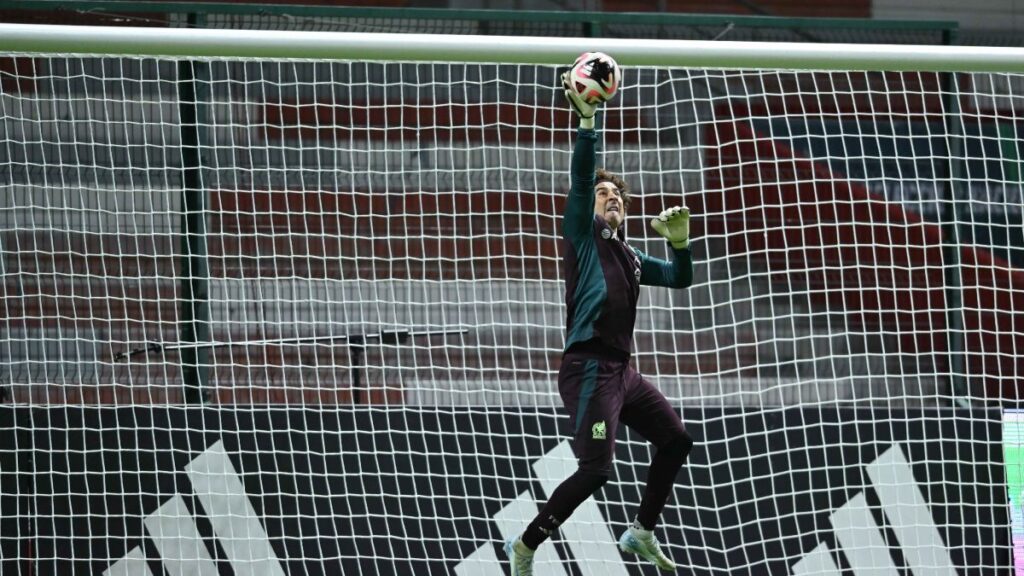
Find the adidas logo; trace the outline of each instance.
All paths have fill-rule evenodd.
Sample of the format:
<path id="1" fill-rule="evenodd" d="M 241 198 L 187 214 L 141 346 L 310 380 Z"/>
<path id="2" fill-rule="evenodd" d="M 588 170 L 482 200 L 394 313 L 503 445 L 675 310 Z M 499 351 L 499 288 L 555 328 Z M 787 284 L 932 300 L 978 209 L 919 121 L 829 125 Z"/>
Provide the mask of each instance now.
<path id="1" fill-rule="evenodd" d="M 896 541 L 887 541 L 886 532 L 876 522 L 864 493 L 859 492 L 831 514 L 830 519 L 836 540 L 854 576 L 898 576 L 904 573 L 893 560 L 891 550 L 899 549 L 906 567 L 913 576 L 954 576 L 958 575 L 924 498 L 901 448 L 898 444 L 891 447 L 866 466 L 867 475 L 880 502 L 885 521 Z M 837 566 L 833 553 L 826 543 L 821 543 L 792 566 L 793 576 L 847 573 Z"/>
<path id="2" fill-rule="evenodd" d="M 613 534 L 596 501 L 589 497 L 574 513 L 571 521 L 559 526 L 559 531 L 582 574 L 600 574 L 610 576 L 628 576 L 627 567 L 616 546 L 617 539 Z M 577 463 L 569 442 L 564 441 L 532 464 L 535 477 L 540 481 L 543 491 L 549 496 L 562 481 L 576 470 Z M 494 519 L 503 540 L 517 536 L 540 511 L 530 492 L 525 491 L 499 511 Z M 477 549 L 454 568 L 455 576 L 503 576 L 504 557 L 499 559 L 494 546 L 488 544 Z M 570 576 L 560 559 L 555 546 L 544 546 L 539 549 L 535 558 L 534 575 L 539 576 Z"/>
<path id="3" fill-rule="evenodd" d="M 196 495 L 212 526 L 214 535 L 236 576 L 257 575 L 284 576 L 285 572 L 277 557 L 246 493 L 243 485 L 224 449 L 222 442 L 218 441 L 190 462 L 185 469 Z M 159 555 L 164 571 L 170 576 L 217 576 L 218 569 L 181 495 L 175 495 L 146 517 L 143 522 L 150 539 Z M 153 576 L 142 548 L 136 546 L 104 571 L 103 576 Z"/>
<path id="4" fill-rule="evenodd" d="M 881 505 L 887 530 L 878 526 L 864 492 L 859 492 L 829 515 L 835 539 L 853 576 L 897 576 L 908 574 L 915 576 L 959 576 L 902 449 L 897 445 L 892 446 L 864 468 Z M 564 524 L 559 529 L 581 573 L 596 573 L 623 576 L 628 574 L 626 564 L 613 544 L 615 539 L 595 500 L 590 498 L 576 510 L 571 521 Z M 534 463 L 533 470 L 548 497 L 562 480 L 575 470 L 576 461 L 568 441 L 561 443 Z M 503 540 L 517 536 L 540 510 L 527 490 L 499 511 L 493 519 Z M 493 545 L 480 546 L 453 569 L 456 576 L 502 576 L 505 559 L 498 556 Z M 822 542 L 791 566 L 793 576 L 836 575 L 847 572 L 841 569 L 827 543 Z M 570 572 L 560 559 L 555 546 L 546 546 L 538 549 L 534 573 L 540 576 L 569 576 Z M 898 548 L 907 571 L 900 568 L 891 555 Z"/>

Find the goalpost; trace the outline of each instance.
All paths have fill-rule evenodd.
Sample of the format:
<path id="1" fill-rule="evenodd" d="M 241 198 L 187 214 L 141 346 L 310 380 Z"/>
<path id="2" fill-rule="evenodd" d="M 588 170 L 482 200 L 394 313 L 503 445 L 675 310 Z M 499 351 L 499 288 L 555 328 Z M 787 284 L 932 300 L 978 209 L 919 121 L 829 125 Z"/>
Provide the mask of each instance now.
<path id="1" fill-rule="evenodd" d="M 627 223 L 630 244 L 657 257 L 668 251 L 645 223 L 664 206 L 686 203 L 694 214 L 695 283 L 689 290 L 642 289 L 633 361 L 676 405 L 697 443 L 658 531 L 682 572 L 698 574 L 971 574 L 1011 565 L 1011 506 L 1019 519 L 1020 494 L 1007 494 L 999 408 L 1016 401 L 1024 370 L 1024 248 L 1021 145 L 1024 50 L 991 48 L 71 27 L 0 24 L 0 383 L 10 402 L 1 409 L 0 512 L 3 573 L 179 574 L 376 573 L 504 574 L 499 542 L 523 529 L 551 489 L 574 468 L 555 382 L 565 324 L 559 228 L 575 126 L 556 79 L 581 51 L 601 49 L 624 65 L 623 89 L 602 111 L 600 164 L 623 175 L 635 194 Z M 640 569 L 617 552 L 612 533 L 634 515 L 650 452 L 640 437 L 623 433 L 612 482 L 577 512 L 538 560 L 538 574 L 632 574 Z"/>

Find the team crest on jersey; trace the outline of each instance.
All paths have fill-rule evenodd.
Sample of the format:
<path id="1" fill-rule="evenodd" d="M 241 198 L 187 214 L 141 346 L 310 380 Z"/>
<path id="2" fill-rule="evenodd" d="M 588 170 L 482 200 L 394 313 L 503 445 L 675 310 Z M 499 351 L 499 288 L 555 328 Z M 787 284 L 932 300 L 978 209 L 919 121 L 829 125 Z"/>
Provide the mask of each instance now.
<path id="1" fill-rule="evenodd" d="M 601 231 L 601 237 L 606 240 L 610 239 L 612 234 L 611 230 L 607 228 L 603 228 Z"/>
<path id="2" fill-rule="evenodd" d="M 599 421 L 592 426 L 592 438 L 596 440 L 602 440 L 606 439 L 607 435 L 606 425 L 605 421 Z"/>

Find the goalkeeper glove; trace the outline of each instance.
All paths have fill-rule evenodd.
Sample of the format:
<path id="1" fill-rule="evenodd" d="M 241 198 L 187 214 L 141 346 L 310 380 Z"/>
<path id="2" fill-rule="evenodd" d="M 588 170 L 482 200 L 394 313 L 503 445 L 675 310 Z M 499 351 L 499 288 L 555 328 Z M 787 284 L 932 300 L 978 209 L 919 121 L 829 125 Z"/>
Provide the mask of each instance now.
<path id="1" fill-rule="evenodd" d="M 663 210 L 658 217 L 654 218 L 651 223 L 652 228 L 668 240 L 674 249 L 683 249 L 688 247 L 689 243 L 689 223 L 690 213 L 688 208 L 678 206 Z"/>
<path id="2" fill-rule="evenodd" d="M 597 108 L 599 104 L 591 104 L 585 101 L 577 92 L 572 85 L 570 78 L 571 70 L 563 73 L 561 79 L 564 90 L 565 97 L 573 108 L 577 116 L 582 120 L 592 120 L 596 113 Z"/>

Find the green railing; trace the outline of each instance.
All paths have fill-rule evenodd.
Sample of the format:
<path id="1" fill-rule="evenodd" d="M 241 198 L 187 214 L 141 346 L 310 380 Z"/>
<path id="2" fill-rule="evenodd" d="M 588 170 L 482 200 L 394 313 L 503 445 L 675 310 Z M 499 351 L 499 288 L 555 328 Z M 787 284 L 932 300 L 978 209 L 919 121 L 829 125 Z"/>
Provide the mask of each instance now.
<path id="1" fill-rule="evenodd" d="M 44 0 L 12 1 L 0 1 L 0 9 L 8 21 L 45 21 L 64 17 L 84 24 L 188 26 L 188 14 L 204 14 L 209 27 L 372 32 L 465 33 L 492 35 L 526 35 L 682 39 L 704 39 L 917 44 L 941 44 L 951 42 L 957 30 L 957 22 L 839 18 L 799 18 L 721 14 L 695 14 L 485 10 L 479 9 L 379 8 L 274 4 L 207 3 L 199 2 L 131 2 L 115 0 L 83 1 Z"/>

